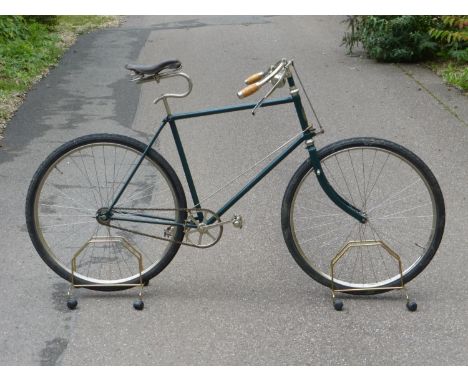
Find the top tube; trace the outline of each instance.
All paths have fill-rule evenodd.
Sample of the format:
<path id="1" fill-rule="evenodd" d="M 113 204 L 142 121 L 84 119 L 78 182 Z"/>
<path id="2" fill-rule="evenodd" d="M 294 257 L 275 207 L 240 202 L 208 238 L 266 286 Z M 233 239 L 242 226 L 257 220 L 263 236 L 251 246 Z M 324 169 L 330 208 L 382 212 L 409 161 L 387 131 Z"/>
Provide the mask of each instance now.
<path id="1" fill-rule="evenodd" d="M 193 112 L 177 113 L 168 115 L 166 119 L 167 121 L 194 118 L 203 116 L 219 114 L 238 111 L 252 109 L 256 106 L 255 102 L 250 104 L 246 104 L 226 106 L 221 108 L 209 109 Z M 292 95 L 287 97 L 274 99 L 264 102 L 260 107 L 277 106 L 275 105 L 285 104 L 293 102 Z"/>

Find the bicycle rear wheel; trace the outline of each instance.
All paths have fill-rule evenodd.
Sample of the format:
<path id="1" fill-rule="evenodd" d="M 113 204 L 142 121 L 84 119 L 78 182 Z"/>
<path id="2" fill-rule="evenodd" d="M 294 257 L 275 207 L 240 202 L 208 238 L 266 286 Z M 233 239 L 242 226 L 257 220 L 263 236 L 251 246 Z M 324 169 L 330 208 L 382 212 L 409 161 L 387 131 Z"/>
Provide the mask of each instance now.
<path id="1" fill-rule="evenodd" d="M 337 142 L 323 148 L 319 152 L 322 168 L 333 188 L 345 199 L 368 215 L 368 223 L 362 224 L 344 212 L 329 199 L 320 187 L 309 160 L 305 161 L 294 174 L 286 190 L 282 206 L 282 225 L 285 241 L 294 259 L 309 276 L 327 287 L 331 287 L 331 261 L 349 242 L 357 242 L 362 244 L 352 248 L 334 265 L 334 289 L 366 289 L 347 293 L 370 294 L 384 292 L 401 285 L 401 276 L 397 261 L 381 246 L 364 246 L 366 242 L 382 242 L 398 255 L 402 262 L 403 282 L 407 283 L 419 274 L 429 263 L 438 249 L 443 234 L 445 222 L 445 209 L 442 193 L 435 177 L 425 163 L 413 153 L 401 146 L 385 140 L 370 138 L 354 138 Z M 371 290 L 367 288 L 385 288 L 378 290 Z"/>
<path id="2" fill-rule="evenodd" d="M 31 239 L 38 253 L 50 268 L 63 278 L 70 281 L 72 274 L 72 259 L 76 256 L 75 284 L 93 285 L 90 289 L 107 290 L 126 289 L 127 285 L 140 283 L 139 257 L 142 261 L 142 281 L 146 282 L 164 269 L 176 254 L 184 235 L 183 228 L 179 226 L 171 231 L 173 242 L 156 240 L 150 237 L 107 226 L 98 222 L 96 217 L 99 210 L 108 208 L 146 148 L 144 144 L 134 139 L 120 135 L 96 134 L 79 138 L 63 145 L 53 152 L 41 165 L 31 181 L 26 200 L 26 222 Z M 150 149 L 122 195 L 115 208 L 130 209 L 134 213 L 148 213 L 147 208 L 164 208 L 168 211 L 158 211 L 157 215 L 182 224 L 186 218 L 186 201 L 182 186 L 173 169 L 157 152 Z M 162 237 L 167 226 L 112 220 L 111 224 L 124 229 Z"/>

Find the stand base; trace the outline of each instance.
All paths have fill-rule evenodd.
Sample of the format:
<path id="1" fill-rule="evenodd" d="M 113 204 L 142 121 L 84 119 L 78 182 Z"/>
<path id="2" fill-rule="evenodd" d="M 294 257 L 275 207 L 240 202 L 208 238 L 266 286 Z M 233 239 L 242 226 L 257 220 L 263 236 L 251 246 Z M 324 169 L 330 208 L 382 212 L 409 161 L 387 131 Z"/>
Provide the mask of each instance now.
<path id="1" fill-rule="evenodd" d="M 413 312 L 417 310 L 417 303 L 409 298 L 406 288 L 403 281 L 402 265 L 401 258 L 387 244 L 379 240 L 362 240 L 360 241 L 349 241 L 338 253 L 332 260 L 330 265 L 331 283 L 332 297 L 334 309 L 338 311 L 342 311 L 344 305 L 342 299 L 337 299 L 335 293 L 338 292 L 344 293 L 348 292 L 371 291 L 379 291 L 402 290 L 406 298 L 406 306 L 408 310 Z M 349 253 L 350 249 L 358 247 L 368 247 L 370 246 L 379 246 L 383 248 L 387 254 L 393 258 L 398 264 L 400 276 L 401 284 L 400 286 L 392 287 L 379 287 L 359 288 L 335 289 L 334 276 L 335 267 L 339 260 Z"/>
<path id="2" fill-rule="evenodd" d="M 93 236 L 76 252 L 71 261 L 71 277 L 70 286 L 68 292 L 67 307 L 71 310 L 75 310 L 79 302 L 73 297 L 72 292 L 74 288 L 81 288 L 98 287 L 103 288 L 121 286 L 121 284 L 76 284 L 74 281 L 77 267 L 76 260 L 90 244 L 116 243 L 121 245 L 131 254 L 136 258 L 138 262 L 140 283 L 136 284 L 125 284 L 125 286 L 136 287 L 140 287 L 139 298 L 133 303 L 133 307 L 137 310 L 143 310 L 144 304 L 142 297 L 143 287 L 149 285 L 149 281 L 143 283 L 142 276 L 143 269 L 142 254 L 123 237 L 119 236 Z"/>

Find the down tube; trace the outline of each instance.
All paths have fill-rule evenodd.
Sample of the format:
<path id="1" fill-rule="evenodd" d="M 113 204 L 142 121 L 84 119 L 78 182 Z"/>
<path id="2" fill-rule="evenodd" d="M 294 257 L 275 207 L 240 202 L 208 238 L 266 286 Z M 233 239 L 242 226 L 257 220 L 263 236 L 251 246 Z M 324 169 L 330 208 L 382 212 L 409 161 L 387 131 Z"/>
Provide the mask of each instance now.
<path id="1" fill-rule="evenodd" d="M 247 184 L 233 197 L 220 209 L 216 213 L 219 218 L 226 212 L 238 201 L 258 183 L 284 159 L 300 145 L 304 141 L 304 137 L 305 136 L 301 135 L 289 146 L 279 155 L 272 161 Z M 213 216 L 208 223 L 209 224 L 214 223 L 215 219 Z"/>

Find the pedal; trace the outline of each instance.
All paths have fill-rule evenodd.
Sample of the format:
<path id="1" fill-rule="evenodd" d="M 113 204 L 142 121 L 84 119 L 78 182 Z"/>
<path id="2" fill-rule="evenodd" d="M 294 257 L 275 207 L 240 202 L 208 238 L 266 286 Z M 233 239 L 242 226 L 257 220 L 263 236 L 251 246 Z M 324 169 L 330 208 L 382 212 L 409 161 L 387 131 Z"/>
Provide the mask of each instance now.
<path id="1" fill-rule="evenodd" d="M 170 226 L 164 229 L 164 238 L 173 239 L 175 234 L 175 230 L 176 230 L 174 226 Z"/>
<path id="2" fill-rule="evenodd" d="M 232 223 L 235 228 L 241 229 L 243 226 L 243 219 L 241 215 L 234 215 L 233 220 L 232 218 Z"/>

